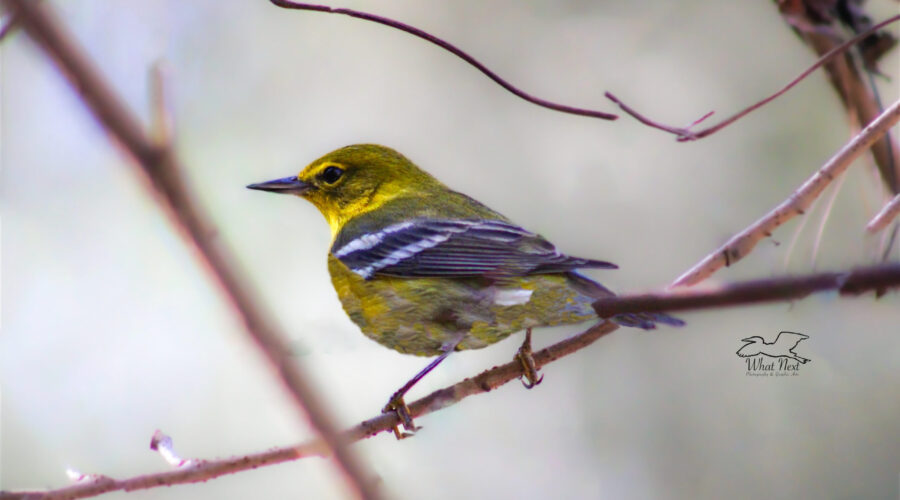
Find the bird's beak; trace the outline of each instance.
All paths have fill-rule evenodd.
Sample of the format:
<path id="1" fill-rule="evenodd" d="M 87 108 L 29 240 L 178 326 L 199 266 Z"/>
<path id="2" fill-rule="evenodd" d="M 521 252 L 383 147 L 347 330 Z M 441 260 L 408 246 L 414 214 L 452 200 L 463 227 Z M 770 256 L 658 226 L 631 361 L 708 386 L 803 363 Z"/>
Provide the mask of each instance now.
<path id="1" fill-rule="evenodd" d="M 755 343 L 755 341 L 750 338 L 745 338 L 740 340 L 743 342 Z"/>
<path id="2" fill-rule="evenodd" d="M 302 181 L 296 176 L 292 176 L 259 183 L 251 184 L 246 187 L 250 189 L 258 190 L 277 193 L 302 195 L 310 189 L 311 185 Z"/>

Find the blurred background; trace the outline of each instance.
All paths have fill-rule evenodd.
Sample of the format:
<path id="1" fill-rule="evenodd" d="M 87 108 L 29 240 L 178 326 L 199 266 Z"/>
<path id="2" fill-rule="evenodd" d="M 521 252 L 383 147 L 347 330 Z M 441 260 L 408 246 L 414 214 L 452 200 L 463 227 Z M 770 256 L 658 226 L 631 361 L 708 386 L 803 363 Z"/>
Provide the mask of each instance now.
<path id="1" fill-rule="evenodd" d="M 167 64 L 178 145 L 191 184 L 216 223 L 218 239 L 234 251 L 270 313 L 289 332 L 297 361 L 320 386 L 345 427 L 378 414 L 390 394 L 427 362 L 383 348 L 361 335 L 340 308 L 325 267 L 330 232 L 318 212 L 302 200 L 247 191 L 245 184 L 294 174 L 314 158 L 349 143 L 374 142 L 392 146 L 452 187 L 477 198 L 572 254 L 616 262 L 620 270 L 588 273 L 621 293 L 658 289 L 786 197 L 851 136 L 846 116 L 823 74 L 817 73 L 776 102 L 707 140 L 682 144 L 627 117 L 608 122 L 555 113 L 518 100 L 458 59 L 432 45 L 385 27 L 345 17 L 277 9 L 266 1 L 122 2 L 78 0 L 52 3 L 112 83 L 139 114 L 149 117 L 147 69 L 159 59 Z M 401 443 L 386 433 L 354 445 L 395 498 L 897 498 L 900 485 L 900 298 L 895 292 L 879 300 L 821 294 L 798 302 L 684 314 L 688 327 L 649 332 L 621 329 L 581 352 L 545 367 L 543 384 L 528 392 L 516 382 L 417 420 L 425 429 Z M 0 489 L 65 486 L 65 468 L 122 478 L 168 468 L 147 446 L 154 429 L 164 430 L 184 457 L 227 457 L 292 444 L 312 437 L 276 379 L 132 167 L 25 33 L 15 32 L 2 42 L 2 328 L 0 354 Z M 779 88 L 815 60 L 769 2 L 343 1 L 337 4 L 393 17 L 453 42 L 526 91 L 567 104 L 616 111 L 602 95 L 607 90 L 660 121 L 684 126 L 711 109 L 721 118 Z M 815 262 L 812 257 L 829 189 L 788 252 L 800 221 L 789 223 L 738 265 L 715 274 L 713 283 L 876 263 L 881 238 L 864 237 L 863 227 L 884 199 L 868 157 L 849 169 L 825 226 Z M 208 483 L 105 496 L 109 498 L 338 498 L 348 495 L 330 463 L 314 458 L 220 478 Z M 783 329 L 810 335 L 796 351 L 811 360 L 793 377 L 752 377 L 735 353 L 747 336 L 773 337 Z M 519 334 L 487 349 L 452 356 L 413 390 L 412 399 L 511 359 L 523 337 Z M 881 66 L 895 81 L 878 81 L 886 104 L 898 98 L 896 50 Z M 584 329 L 573 327 L 536 331 L 536 349 Z M 897 12 L 896 1 L 874 0 L 866 6 L 878 20 Z"/>

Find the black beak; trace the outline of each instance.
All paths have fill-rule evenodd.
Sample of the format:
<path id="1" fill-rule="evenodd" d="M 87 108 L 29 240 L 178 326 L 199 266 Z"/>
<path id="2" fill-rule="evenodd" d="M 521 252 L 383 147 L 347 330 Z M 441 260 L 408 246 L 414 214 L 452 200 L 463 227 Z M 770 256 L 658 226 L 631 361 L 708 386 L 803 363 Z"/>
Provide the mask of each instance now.
<path id="1" fill-rule="evenodd" d="M 251 184 L 246 187 L 250 189 L 258 190 L 277 193 L 301 195 L 310 189 L 311 185 L 299 180 L 298 176 L 292 176 L 260 183 Z"/>

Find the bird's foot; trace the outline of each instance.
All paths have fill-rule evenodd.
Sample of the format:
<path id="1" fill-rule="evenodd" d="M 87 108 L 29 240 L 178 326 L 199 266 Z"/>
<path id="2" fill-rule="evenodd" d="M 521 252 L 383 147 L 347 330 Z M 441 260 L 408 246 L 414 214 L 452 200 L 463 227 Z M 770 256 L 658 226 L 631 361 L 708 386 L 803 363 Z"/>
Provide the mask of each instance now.
<path id="1" fill-rule="evenodd" d="M 531 344 L 531 329 L 527 328 L 525 340 L 519 349 L 515 357 L 521 364 L 524 373 L 519 377 L 526 389 L 531 389 L 535 386 L 541 383 L 543 379 L 543 375 L 538 376 L 538 371 L 533 356 Z"/>
<path id="2" fill-rule="evenodd" d="M 404 400 L 404 394 L 398 390 L 391 398 L 382 411 L 384 413 L 395 413 L 400 421 L 400 425 L 404 426 L 402 432 L 399 425 L 393 426 L 393 432 L 397 440 L 412 437 L 420 427 L 416 427 L 410 413 L 409 409 Z"/>

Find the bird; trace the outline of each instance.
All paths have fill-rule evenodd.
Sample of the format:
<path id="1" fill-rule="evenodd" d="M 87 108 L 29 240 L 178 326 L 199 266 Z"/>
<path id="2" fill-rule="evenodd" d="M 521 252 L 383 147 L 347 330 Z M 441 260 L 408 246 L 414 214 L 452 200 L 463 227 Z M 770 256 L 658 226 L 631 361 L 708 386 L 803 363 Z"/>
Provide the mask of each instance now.
<path id="1" fill-rule="evenodd" d="M 790 358 L 803 364 L 811 361 L 798 355 L 793 351 L 800 342 L 810 337 L 804 334 L 786 331 L 781 331 L 773 342 L 767 343 L 761 336 L 752 336 L 741 340 L 746 343 L 736 353 L 741 357 L 749 357 L 761 354 L 766 356 Z"/>
<path id="2" fill-rule="evenodd" d="M 346 314 L 368 338 L 402 353 L 436 358 L 392 395 L 384 412 L 396 412 L 407 431 L 416 431 L 403 398 L 408 390 L 452 352 L 486 347 L 520 330 L 527 333 L 518 354 L 529 389 L 540 382 L 531 357 L 531 328 L 576 323 L 599 319 L 591 304 L 599 298 L 615 295 L 609 289 L 577 272 L 580 268 L 617 269 L 611 262 L 565 255 L 545 238 L 519 226 L 475 199 L 453 190 L 391 148 L 375 144 L 356 144 L 337 149 L 313 161 L 298 174 L 246 186 L 250 189 L 299 196 L 315 205 L 330 225 L 332 239 L 327 261 L 331 281 Z M 658 312 L 616 315 L 611 319 L 621 325 L 653 330 L 658 322 L 679 327 L 684 321 Z"/>

